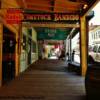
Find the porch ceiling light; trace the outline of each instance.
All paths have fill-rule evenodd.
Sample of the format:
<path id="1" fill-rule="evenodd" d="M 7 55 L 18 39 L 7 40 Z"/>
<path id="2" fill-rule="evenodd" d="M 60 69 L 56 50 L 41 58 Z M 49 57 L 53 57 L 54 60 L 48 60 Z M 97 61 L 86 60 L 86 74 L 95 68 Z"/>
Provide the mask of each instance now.
<path id="1" fill-rule="evenodd" d="M 87 4 L 84 4 L 83 9 L 85 9 L 89 6 Z"/>

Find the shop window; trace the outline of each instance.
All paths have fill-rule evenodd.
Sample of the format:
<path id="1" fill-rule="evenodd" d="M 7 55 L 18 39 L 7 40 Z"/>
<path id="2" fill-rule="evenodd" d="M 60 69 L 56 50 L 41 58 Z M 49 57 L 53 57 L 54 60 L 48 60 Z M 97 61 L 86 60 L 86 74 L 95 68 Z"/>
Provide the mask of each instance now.
<path id="1" fill-rule="evenodd" d="M 99 39 L 100 37 L 100 31 L 98 33 L 99 35 Z"/>
<path id="2" fill-rule="evenodd" d="M 93 51 L 96 52 L 97 52 L 97 46 L 94 46 Z"/>
<path id="3" fill-rule="evenodd" d="M 99 45 L 98 52 L 99 54 L 100 52 L 100 47 Z"/>
<path id="4" fill-rule="evenodd" d="M 32 41 L 32 48 L 31 48 L 33 53 L 36 53 L 36 42 Z"/>
<path id="5" fill-rule="evenodd" d="M 26 37 L 27 36 L 23 35 L 23 49 L 26 50 Z"/>
<path id="6" fill-rule="evenodd" d="M 32 36 L 32 29 L 28 29 L 28 34 L 31 39 Z"/>

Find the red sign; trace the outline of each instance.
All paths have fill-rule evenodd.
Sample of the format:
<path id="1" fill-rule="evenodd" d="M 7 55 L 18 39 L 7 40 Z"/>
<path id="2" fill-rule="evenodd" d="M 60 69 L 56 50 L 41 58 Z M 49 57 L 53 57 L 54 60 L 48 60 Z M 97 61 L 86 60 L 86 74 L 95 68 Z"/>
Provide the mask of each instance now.
<path id="1" fill-rule="evenodd" d="M 8 9 L 6 14 L 6 18 L 5 18 L 7 23 L 10 24 L 17 24 L 21 23 L 22 19 L 23 19 L 22 12 L 20 9 Z"/>

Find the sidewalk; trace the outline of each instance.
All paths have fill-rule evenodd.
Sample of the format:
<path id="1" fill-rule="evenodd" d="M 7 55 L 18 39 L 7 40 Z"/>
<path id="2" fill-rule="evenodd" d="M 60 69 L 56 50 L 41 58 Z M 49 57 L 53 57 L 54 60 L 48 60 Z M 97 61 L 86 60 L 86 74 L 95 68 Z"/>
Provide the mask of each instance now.
<path id="1" fill-rule="evenodd" d="M 57 71 L 34 69 L 34 65 L 35 67 L 37 66 L 38 68 L 43 66 L 44 65 L 45 67 L 50 65 L 51 63 L 52 67 L 52 68 L 61 64 L 62 66 L 62 62 L 58 61 L 47 61 L 43 60 L 45 61 L 39 61 L 34 64 L 32 64 L 30 68 L 14 80 L 7 84 L 1 88 L 0 89 L 0 100 L 85 100 L 84 80 L 82 77 L 69 73 L 66 71 Z"/>

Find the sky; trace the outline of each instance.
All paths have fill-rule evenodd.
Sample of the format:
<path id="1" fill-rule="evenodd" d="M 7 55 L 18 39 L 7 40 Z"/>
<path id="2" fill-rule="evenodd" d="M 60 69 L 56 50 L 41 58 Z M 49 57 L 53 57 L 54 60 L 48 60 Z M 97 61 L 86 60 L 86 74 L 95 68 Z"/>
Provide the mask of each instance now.
<path id="1" fill-rule="evenodd" d="M 94 12 L 94 17 L 90 20 L 89 24 L 93 23 L 93 25 L 100 25 L 100 0 L 99 3 L 92 9 Z"/>

